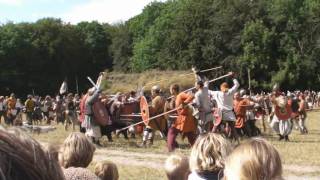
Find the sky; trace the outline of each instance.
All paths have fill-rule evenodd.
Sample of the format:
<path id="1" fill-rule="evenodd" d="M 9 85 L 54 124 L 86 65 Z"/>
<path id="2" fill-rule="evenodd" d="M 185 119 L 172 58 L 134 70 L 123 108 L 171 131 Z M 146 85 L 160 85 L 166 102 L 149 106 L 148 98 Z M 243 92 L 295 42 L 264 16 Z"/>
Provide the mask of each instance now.
<path id="1" fill-rule="evenodd" d="M 65 22 L 69 22 L 73 24 L 83 21 L 91 21 L 95 20 L 102 23 L 115 23 L 125 21 L 138 14 L 142 12 L 143 8 L 154 0 L 0 0 L 0 23 L 5 23 L 9 21 L 13 21 L 14 23 L 25 22 L 34 22 L 41 18 L 50 17 L 61 18 Z M 157 0 L 163 2 L 167 0 Z"/>

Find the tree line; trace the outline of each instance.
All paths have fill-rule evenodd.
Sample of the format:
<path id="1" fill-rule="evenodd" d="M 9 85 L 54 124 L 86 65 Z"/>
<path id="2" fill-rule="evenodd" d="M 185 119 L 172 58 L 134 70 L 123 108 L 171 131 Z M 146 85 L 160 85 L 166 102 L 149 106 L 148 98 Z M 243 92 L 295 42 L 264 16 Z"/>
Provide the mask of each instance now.
<path id="1" fill-rule="evenodd" d="M 146 6 L 142 13 L 124 22 L 113 24 L 103 24 L 96 22 L 84 22 L 74 25 L 63 22 L 59 19 L 49 18 L 41 19 L 34 23 L 6 23 L 0 26 L 0 65 L 2 69 L 0 74 L 1 92 L 14 91 L 22 93 L 33 90 L 39 93 L 57 92 L 62 80 L 66 78 L 73 88 L 78 81 L 81 91 L 89 86 L 85 77 L 90 76 L 96 77 L 99 72 L 105 69 L 126 72 L 143 72 L 151 69 L 168 70 L 182 70 L 189 69 L 194 65 L 200 69 L 222 65 L 226 70 L 232 70 L 238 72 L 244 88 L 248 86 L 248 69 L 251 74 L 251 85 L 253 89 L 270 89 L 274 83 L 279 83 L 283 89 L 318 89 L 320 85 L 320 77 L 317 70 L 320 66 L 320 1 L 316 0 L 240 0 L 170 0 L 165 2 L 153 2 Z"/>

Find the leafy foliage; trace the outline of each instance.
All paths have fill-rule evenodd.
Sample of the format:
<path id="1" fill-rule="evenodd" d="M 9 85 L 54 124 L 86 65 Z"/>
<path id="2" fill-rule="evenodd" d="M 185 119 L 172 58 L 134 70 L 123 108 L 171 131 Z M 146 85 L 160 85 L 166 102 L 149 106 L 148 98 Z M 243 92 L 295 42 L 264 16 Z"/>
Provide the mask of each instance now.
<path id="1" fill-rule="evenodd" d="M 269 89 L 275 83 L 280 83 L 283 89 L 299 89 L 320 88 L 320 76 L 317 70 L 320 66 L 320 1 L 316 0 L 240 0 L 169 0 L 165 2 L 153 2 L 146 6 L 142 13 L 125 22 L 111 25 L 94 22 L 82 22 L 76 25 L 67 24 L 58 19 L 49 18 L 41 19 L 34 23 L 23 23 L 15 24 L 9 22 L 0 26 L 0 66 L 2 70 L 0 74 L 0 93 L 8 93 L 12 91 L 23 93 L 29 92 L 33 89 L 38 93 L 55 93 L 63 79 L 67 78 L 71 88 L 75 91 L 75 79 L 78 79 L 81 91 L 89 86 L 86 80 L 86 76 L 97 76 L 98 72 L 104 69 L 127 72 L 142 72 L 154 69 L 163 70 L 184 70 L 189 69 L 194 65 L 201 69 L 222 65 L 226 71 L 232 70 L 238 72 L 244 88 L 248 86 L 247 73 L 250 69 L 252 88 L 256 90 Z"/>

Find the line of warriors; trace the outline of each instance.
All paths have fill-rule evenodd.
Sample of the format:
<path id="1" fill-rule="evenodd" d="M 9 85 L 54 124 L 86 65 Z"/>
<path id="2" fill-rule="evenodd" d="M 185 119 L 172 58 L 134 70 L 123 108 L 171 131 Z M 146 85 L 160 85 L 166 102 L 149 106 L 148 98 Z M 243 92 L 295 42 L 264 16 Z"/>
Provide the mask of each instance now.
<path id="1" fill-rule="evenodd" d="M 155 116 L 168 111 L 176 109 L 177 110 L 150 121 L 146 124 L 141 124 L 136 126 L 132 126 L 127 130 L 119 131 L 128 139 L 128 131 L 133 138 L 137 133 L 142 135 L 142 147 L 152 146 L 156 130 L 160 132 L 161 137 L 167 141 L 168 150 L 172 151 L 179 146 L 176 139 L 179 133 L 188 139 L 191 146 L 199 135 L 210 131 L 224 134 L 232 140 L 238 141 L 239 137 L 260 135 L 261 131 L 255 124 L 255 120 L 261 120 L 263 127 L 263 131 L 266 131 L 265 119 L 279 136 L 280 140 L 284 139 L 288 141 L 290 133 L 294 126 L 302 133 L 308 133 L 305 122 L 307 116 L 306 111 L 319 103 L 319 96 L 314 92 L 307 91 L 303 92 L 296 91 L 292 93 L 288 92 L 287 94 L 282 93 L 278 87 L 274 88 L 272 93 L 267 94 L 263 93 L 254 95 L 250 95 L 243 90 L 238 91 L 240 85 L 233 73 L 230 73 L 233 82 L 232 86 L 225 82 L 220 85 L 220 89 L 215 91 L 209 89 L 209 82 L 194 71 L 196 79 L 195 87 L 195 91 L 191 92 L 181 92 L 178 84 L 174 84 L 170 86 L 170 97 L 166 99 L 159 86 L 156 85 L 151 88 L 151 95 L 146 97 L 150 101 L 149 105 L 150 117 Z M 127 94 L 117 94 L 113 96 L 104 95 L 99 89 L 91 88 L 81 98 L 77 95 L 68 94 L 61 99 L 59 95 L 54 99 L 49 96 L 42 98 L 29 95 L 25 103 L 21 103 L 13 94 L 8 98 L 0 97 L 0 111 L 6 123 L 11 124 L 21 125 L 22 120 L 18 120 L 22 112 L 26 112 L 27 122 L 30 126 L 42 120 L 48 123 L 54 121 L 63 123 L 66 131 L 71 124 L 74 130 L 76 125 L 80 125 L 80 131 L 84 133 L 91 138 L 94 143 L 101 145 L 99 140 L 103 135 L 107 136 L 109 141 L 112 141 L 112 133 L 137 121 L 141 121 L 141 117 L 122 117 L 123 114 L 140 113 L 139 103 L 142 93 L 137 93 L 133 91 Z M 94 115 L 93 106 L 96 101 L 101 103 L 109 115 L 107 123 L 103 124 L 97 122 Z"/>
<path id="2" fill-rule="evenodd" d="M 28 125 L 32 125 L 49 124 L 53 121 L 57 123 L 64 123 L 66 131 L 71 124 L 73 125 L 73 130 L 75 130 L 75 126 L 78 121 L 79 108 L 80 100 L 80 96 L 76 94 L 74 95 L 71 93 L 65 96 L 57 95 L 55 99 L 48 95 L 44 97 L 28 95 L 26 100 L 23 102 L 18 98 L 16 98 L 14 92 L 8 97 L 0 96 L 0 120 L 2 117 L 7 125 L 22 125 L 22 113 L 25 113 L 27 122 L 25 123 Z"/>
<path id="3" fill-rule="evenodd" d="M 303 133 L 308 133 L 307 129 L 305 125 L 306 115 L 306 111 L 317 102 L 315 93 L 306 91 L 302 92 L 296 91 L 287 95 L 281 92 L 277 85 L 269 95 L 262 93 L 251 96 L 243 91 L 239 91 L 240 84 L 231 71 L 229 74 L 233 82 L 232 86 L 225 82 L 220 85 L 220 89 L 215 91 L 209 89 L 209 82 L 194 71 L 196 79 L 195 87 L 195 91 L 191 92 L 187 92 L 181 91 L 178 84 L 174 84 L 170 86 L 170 94 L 167 99 L 157 84 L 151 88 L 151 94 L 146 96 L 149 101 L 148 110 L 149 108 L 150 118 L 169 111 L 172 112 L 136 126 L 130 126 L 132 122 L 141 121 L 141 117 L 137 116 L 129 117 L 130 113 L 134 114 L 140 112 L 139 103 L 141 97 L 141 93 L 132 92 L 126 95 L 122 95 L 118 94 L 112 97 L 102 95 L 98 89 L 93 88 L 88 90 L 86 102 L 84 101 L 82 109 L 80 104 L 80 114 L 85 115 L 80 120 L 82 129 L 97 145 L 101 136 L 106 135 L 111 142 L 112 140 L 111 133 L 118 129 L 128 139 L 127 131 L 121 128 L 129 126 L 128 130 L 133 135 L 137 133 L 142 134 L 142 141 L 141 146 L 147 147 L 152 145 L 155 137 L 155 132 L 159 132 L 161 137 L 166 140 L 168 151 L 174 151 L 179 145 L 176 139 L 180 133 L 184 139 L 186 136 L 191 146 L 199 135 L 208 132 L 212 132 L 221 133 L 232 140 L 239 141 L 239 137 L 260 135 L 261 131 L 255 124 L 255 120 L 262 120 L 263 130 L 266 131 L 266 125 L 264 120 L 268 119 L 269 126 L 279 135 L 279 139 L 289 141 L 289 136 L 294 124 Z M 95 121 L 93 110 L 93 102 L 98 100 L 102 103 L 110 116 L 110 121 L 103 126 Z"/>

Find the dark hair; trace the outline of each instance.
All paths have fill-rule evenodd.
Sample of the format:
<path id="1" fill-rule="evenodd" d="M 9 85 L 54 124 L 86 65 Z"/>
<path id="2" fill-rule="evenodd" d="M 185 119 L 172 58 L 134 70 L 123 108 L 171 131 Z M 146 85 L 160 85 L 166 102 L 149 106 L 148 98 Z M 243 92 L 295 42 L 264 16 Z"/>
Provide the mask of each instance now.
<path id="1" fill-rule="evenodd" d="M 19 179 L 30 180 L 57 180 L 64 179 L 63 173 L 58 163 L 48 152 L 43 150 L 41 146 L 38 142 L 28 135 L 22 132 L 18 129 L 9 129 L 8 131 L 4 130 L 0 130 L 0 179 L 19 180 Z"/>
<path id="2" fill-rule="evenodd" d="M 174 84 L 170 86 L 172 87 L 171 88 L 177 92 L 179 92 L 179 85 L 178 84 Z"/>
<path id="3" fill-rule="evenodd" d="M 197 81 L 197 85 L 198 85 L 202 88 L 204 85 L 203 81 L 199 80 L 201 81 Z"/>

